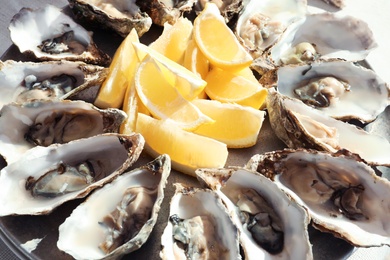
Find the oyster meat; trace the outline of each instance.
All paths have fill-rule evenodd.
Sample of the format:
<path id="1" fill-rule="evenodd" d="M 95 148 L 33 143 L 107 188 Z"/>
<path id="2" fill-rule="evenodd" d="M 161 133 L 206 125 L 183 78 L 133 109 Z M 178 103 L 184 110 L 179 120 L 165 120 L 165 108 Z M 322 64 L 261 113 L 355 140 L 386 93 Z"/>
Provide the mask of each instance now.
<path id="1" fill-rule="evenodd" d="M 12 60 L 8 60 L 4 62 L 0 61 L 0 108 L 6 104 L 13 102 L 20 103 L 38 100 L 59 99 L 74 98 L 79 95 L 83 100 L 88 101 L 94 100 L 94 94 L 104 81 L 108 73 L 108 69 L 98 66 L 86 64 L 82 62 L 56 61 L 34 63 L 36 62 L 17 62 Z M 87 96 L 82 94 L 87 92 Z"/>
<path id="2" fill-rule="evenodd" d="M 371 165 L 375 165 L 390 166 L 390 143 L 384 138 L 377 135 L 371 134 L 352 124 L 346 123 L 328 116 L 318 110 L 306 105 L 300 100 L 290 98 L 279 93 L 275 89 L 270 89 L 267 98 L 267 108 L 271 126 L 277 136 L 290 148 L 311 148 L 324 151 L 335 152 L 342 149 L 346 149 L 361 156 L 365 161 Z"/>
<path id="3" fill-rule="evenodd" d="M 253 156 L 246 166 L 260 173 L 273 180 L 276 185 L 287 193 L 298 203 L 307 209 L 315 227 L 323 231 L 331 232 L 335 235 L 348 241 L 353 245 L 365 247 L 374 246 L 390 245 L 390 225 L 388 220 L 390 212 L 390 183 L 387 179 L 377 176 L 372 168 L 367 165 L 356 155 L 344 150 L 334 154 L 312 150 L 296 150 L 287 149 Z"/>
<path id="4" fill-rule="evenodd" d="M 0 216 L 13 215 L 33 215 L 48 214 L 56 207 L 69 200 L 85 197 L 88 193 L 110 181 L 122 173 L 137 160 L 144 146 L 144 139 L 140 134 L 124 135 L 109 133 L 81 139 L 64 144 L 54 144 L 47 147 L 37 146 L 24 153 L 19 159 L 2 169 L 0 173 Z"/>
<path id="5" fill-rule="evenodd" d="M 70 7 L 77 18 L 86 22 L 93 24 L 102 28 L 106 28 L 114 31 L 123 37 L 127 36 L 133 28 L 137 31 L 138 35 L 141 36 L 151 28 L 152 20 L 147 13 L 140 10 L 138 3 L 134 0 L 126 0 L 122 1 L 112 0 L 68 0 Z"/>
<path id="6" fill-rule="evenodd" d="M 142 246 L 148 238 L 157 220 L 158 213 L 164 197 L 164 190 L 171 168 L 170 159 L 168 155 L 162 155 L 142 167 L 123 173 L 111 182 L 100 188 L 87 198 L 87 200 L 74 209 L 72 213 L 59 227 L 59 237 L 57 243 L 58 248 L 74 257 L 76 259 L 98 259 L 117 258 L 136 250 Z"/>
<path id="7" fill-rule="evenodd" d="M 309 222 L 309 218 L 305 210 L 299 205 L 292 200 L 271 181 L 265 177 L 249 170 L 240 168 L 234 169 L 233 168 L 225 169 L 198 169 L 196 172 L 198 179 L 212 189 L 220 196 L 239 231 L 240 242 L 245 254 L 245 259 L 313 259 L 312 251 L 308 236 L 307 227 Z"/>
<path id="8" fill-rule="evenodd" d="M 83 101 L 76 101 L 65 100 L 61 101 L 28 102 L 21 104 L 17 104 L 13 103 L 5 106 L 0 110 L 0 154 L 4 157 L 8 164 L 18 160 L 23 153 L 35 146 L 48 146 L 55 143 L 66 143 L 77 139 L 89 137 L 103 133 L 114 132 L 119 132 L 119 127 L 126 117 L 126 115 L 123 111 L 116 109 L 99 109 L 90 104 Z"/>
<path id="9" fill-rule="evenodd" d="M 162 249 L 159 256 L 163 259 L 240 259 L 239 245 L 237 231 L 221 201 L 213 190 L 187 187 L 177 183 L 175 195 L 172 198 L 170 206 L 169 219 L 166 227 L 161 238 Z"/>
<path id="10" fill-rule="evenodd" d="M 388 84 L 383 81 L 374 71 L 355 64 L 351 62 L 334 61 L 315 63 L 310 65 L 292 66 L 282 66 L 275 71 L 277 79 L 276 88 L 281 94 L 302 100 L 305 104 L 309 105 L 334 118 L 346 121 L 353 119 L 366 123 L 373 121 L 390 103 L 390 90 Z"/>
<path id="11" fill-rule="evenodd" d="M 104 53 L 97 47 L 92 38 L 91 33 L 86 30 L 81 26 L 73 21 L 70 17 L 63 13 L 56 7 L 52 5 L 47 5 L 46 7 L 37 9 L 23 8 L 13 17 L 9 26 L 11 40 L 19 48 L 20 52 L 33 57 L 41 61 L 48 60 L 63 60 L 78 61 L 105 66 L 109 64 L 111 59 L 108 55 Z"/>

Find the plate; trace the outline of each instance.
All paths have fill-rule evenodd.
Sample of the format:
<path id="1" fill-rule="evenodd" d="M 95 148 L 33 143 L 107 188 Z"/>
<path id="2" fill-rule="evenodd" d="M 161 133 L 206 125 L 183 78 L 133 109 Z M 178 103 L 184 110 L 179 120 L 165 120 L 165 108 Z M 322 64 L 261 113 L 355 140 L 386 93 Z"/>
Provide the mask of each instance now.
<path id="1" fill-rule="evenodd" d="M 0 218 L 0 235 L 3 240 L 19 259 L 72 259 L 72 257 L 59 250 L 56 245 L 58 237 L 58 226 L 69 216 L 72 211 L 83 199 L 70 201 L 55 209 L 51 214 L 43 216 L 9 216 Z M 197 187 L 201 186 L 196 179 L 173 170 L 168 179 L 168 183 L 165 190 L 165 196 L 156 225 L 147 242 L 138 250 L 123 257 L 123 259 L 160 259 L 159 254 L 161 247 L 160 239 L 167 222 L 169 211 L 169 202 L 174 193 L 174 189 L 172 184 L 178 182 Z M 355 249 L 353 246 L 341 239 L 339 239 L 328 233 L 321 232 L 309 226 L 309 235 L 313 248 L 314 259 L 345 259 L 353 253 Z M 261 129 L 258 141 L 256 145 L 252 147 L 244 149 L 230 149 L 227 165 L 242 166 L 255 154 L 286 148 L 285 145 L 276 137 L 271 128 L 267 117 Z M 122 38 L 112 33 L 93 29 L 95 42 L 102 50 L 112 56 L 120 43 Z M 20 54 L 16 46 L 12 45 L 1 58 L 3 60 L 11 59 L 18 60 L 25 60 L 24 56 Z M 152 29 L 141 38 L 141 42 L 148 44 L 161 34 L 161 28 L 153 26 Z M 153 159 L 143 152 L 138 161 L 133 167 L 137 167 L 146 163 Z M 38 244 L 35 250 L 31 252 L 25 248 L 29 241 L 34 244 L 33 239 L 42 239 Z M 64 13 L 71 14 L 68 7 L 64 7 Z M 6 165 L 3 159 L 0 163 L 1 168 Z"/>

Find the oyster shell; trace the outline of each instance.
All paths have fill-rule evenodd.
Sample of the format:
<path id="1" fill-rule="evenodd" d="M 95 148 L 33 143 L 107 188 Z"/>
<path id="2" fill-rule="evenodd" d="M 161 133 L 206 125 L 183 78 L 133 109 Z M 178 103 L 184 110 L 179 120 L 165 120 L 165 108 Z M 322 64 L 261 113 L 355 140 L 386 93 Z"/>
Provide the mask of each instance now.
<path id="1" fill-rule="evenodd" d="M 168 155 L 162 155 L 142 167 L 123 173 L 110 183 L 95 191 L 88 197 L 86 201 L 79 205 L 65 221 L 59 226 L 59 237 L 57 243 L 59 249 L 71 255 L 76 259 L 113 259 L 136 250 L 142 246 L 148 238 L 157 220 L 159 210 L 164 197 L 164 190 L 171 168 L 170 159 Z"/>
<path id="2" fill-rule="evenodd" d="M 225 21 L 228 25 L 230 22 L 234 23 L 244 7 L 244 2 L 248 2 L 249 1 L 241 0 L 200 0 L 196 1 L 195 6 L 196 13 L 198 13 L 203 10 L 207 2 L 211 2 L 216 4 L 218 7 L 222 16 L 225 18 Z"/>
<path id="3" fill-rule="evenodd" d="M 162 249 L 159 256 L 163 259 L 240 259 L 239 245 L 237 231 L 217 194 L 211 190 L 188 187 L 185 187 L 181 184 L 175 183 L 176 190 L 170 205 L 169 220 L 161 238 Z"/>
<path id="4" fill-rule="evenodd" d="M 0 153 L 9 164 L 19 159 L 23 153 L 35 146 L 48 146 L 55 143 L 63 143 L 104 133 L 111 132 L 119 132 L 119 127 L 126 117 L 126 115 L 123 111 L 116 109 L 99 109 L 88 103 L 81 101 L 64 101 L 54 101 L 32 102 L 17 104 L 14 103 L 6 105 L 0 110 Z"/>
<path id="5" fill-rule="evenodd" d="M 31 149 L 22 155 L 20 159 L 10 164 L 1 170 L 0 175 L 0 216 L 13 215 L 33 215 L 48 214 L 56 207 L 69 200 L 85 197 L 88 193 L 110 181 L 123 172 L 137 160 L 144 146 L 144 139 L 140 134 L 122 135 L 110 133 L 81 139 L 64 144 L 56 144 L 46 147 L 38 146 Z"/>
<path id="6" fill-rule="evenodd" d="M 341 9 L 345 7 L 346 3 L 345 5 L 345 0 L 321 0 L 327 4 L 332 5 L 333 5 L 333 6 Z"/>
<path id="7" fill-rule="evenodd" d="M 290 24 L 296 20 L 305 16 L 307 11 L 307 0 L 267 0 L 263 1 L 245 0 L 243 2 L 244 8 L 240 14 L 237 22 L 235 31 L 238 38 L 251 54 L 254 58 L 258 58 L 263 52 L 265 50 L 275 43 Z"/>
<path id="8" fill-rule="evenodd" d="M 277 66 L 284 64 L 309 63 L 315 60 L 327 60 L 335 58 L 342 59 L 349 61 L 357 61 L 364 60 L 371 50 L 376 48 L 377 44 L 373 36 L 373 34 L 367 23 L 362 20 L 349 15 L 335 13 L 321 12 L 323 13 L 308 14 L 303 18 L 291 24 L 286 30 L 283 35 L 267 52 L 266 56 Z"/>
<path id="9" fill-rule="evenodd" d="M 306 211 L 292 200 L 273 183 L 268 178 L 246 169 L 236 168 L 238 169 L 198 169 L 196 172 L 198 179 L 214 190 L 220 196 L 239 231 L 240 242 L 245 254 L 245 259 L 313 259 L 312 250 L 309 240 L 307 228 L 309 221 Z"/>
<path id="10" fill-rule="evenodd" d="M 151 18 L 149 17 L 147 13 L 141 11 L 135 0 L 120 1 L 110 0 L 106 0 L 102 1 L 98 0 L 68 0 L 70 8 L 77 18 L 84 21 L 98 26 L 102 28 L 106 28 L 114 31 L 123 37 L 127 36 L 133 28 L 137 31 L 138 35 L 141 36 L 150 29 L 152 22 Z"/>
<path id="11" fill-rule="evenodd" d="M 374 71 L 355 64 L 351 62 L 333 61 L 328 62 L 312 63 L 311 65 L 291 66 L 282 66 L 276 70 L 277 81 L 276 85 L 278 92 L 284 95 L 302 100 L 305 104 L 309 105 L 334 118 L 346 121 L 352 119 L 356 119 L 366 123 L 373 121 L 390 103 L 390 92 L 388 84 L 383 81 Z"/>
<path id="12" fill-rule="evenodd" d="M 346 149 L 361 156 L 367 162 L 371 165 L 377 165 L 390 166 L 390 143 L 383 137 L 369 133 L 351 124 L 340 121 L 330 117 L 315 109 L 306 105 L 301 101 L 297 99 L 292 99 L 279 93 L 270 88 L 267 98 L 267 107 L 271 126 L 277 136 L 290 148 L 311 148 L 323 151 L 335 152 L 341 149 Z"/>
<path id="13" fill-rule="evenodd" d="M 0 61 L 0 108 L 6 104 L 13 102 L 20 103 L 37 100 L 58 99 L 73 98 L 87 91 L 88 95 L 83 97 L 85 101 L 90 101 L 95 99 L 94 92 L 96 92 L 107 76 L 108 69 L 98 66 L 86 64 L 82 62 L 56 61 L 35 63 L 36 62 L 17 62 L 12 60 L 8 60 L 4 62 Z"/>
<path id="14" fill-rule="evenodd" d="M 92 38 L 90 33 L 81 26 L 73 21 L 70 17 L 63 13 L 56 7 L 48 4 L 46 7 L 37 9 L 23 8 L 13 17 L 9 26 L 11 40 L 19 48 L 20 52 L 33 57 L 41 61 L 52 60 L 59 60 L 82 61 L 88 63 L 105 66 L 110 64 L 111 58 L 97 47 Z"/>
<path id="15" fill-rule="evenodd" d="M 332 154 L 311 150 L 295 150 L 287 149 L 253 156 L 247 165 L 250 169 L 255 170 L 273 180 L 276 185 L 287 193 L 298 203 L 307 209 L 315 227 L 323 231 L 331 232 L 335 235 L 348 241 L 354 245 L 364 247 L 390 245 L 390 225 L 388 219 L 390 212 L 390 182 L 386 179 L 377 176 L 371 167 L 362 162 L 359 157 L 344 150 L 336 154 Z"/>

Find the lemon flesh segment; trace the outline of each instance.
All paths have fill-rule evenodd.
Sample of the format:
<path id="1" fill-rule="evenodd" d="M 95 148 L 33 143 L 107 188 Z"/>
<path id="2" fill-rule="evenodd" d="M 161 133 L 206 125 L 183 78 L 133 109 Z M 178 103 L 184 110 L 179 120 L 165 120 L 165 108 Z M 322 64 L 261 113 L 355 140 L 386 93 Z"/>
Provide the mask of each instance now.
<path id="1" fill-rule="evenodd" d="M 207 83 L 205 91 L 210 98 L 221 102 L 230 103 L 236 103 L 241 105 L 248 106 L 258 109 L 261 107 L 265 100 L 268 92 L 266 88 L 262 87 L 260 83 L 251 80 L 246 78 L 241 75 L 237 75 L 228 71 L 223 70 L 218 68 L 213 68 L 208 74 L 206 78 Z"/>
<path id="2" fill-rule="evenodd" d="M 139 42 L 138 34 L 134 28 L 123 41 L 116 51 L 114 55 L 113 59 L 110 65 L 108 75 L 106 79 L 103 83 L 100 89 L 96 99 L 94 103 L 97 107 L 104 108 L 121 108 L 123 101 L 129 81 L 132 81 L 134 74 L 138 61 L 132 42 Z"/>
<path id="3" fill-rule="evenodd" d="M 188 43 L 192 35 L 192 31 L 193 27 L 192 22 L 186 18 L 181 17 L 175 22 L 174 26 L 167 23 L 164 24 L 164 29 L 161 35 L 154 42 L 149 45 L 149 47 L 157 51 L 173 61 L 182 64 L 183 62 L 185 52 L 187 48 Z"/>
<path id="4" fill-rule="evenodd" d="M 217 67 L 229 70 L 238 70 L 242 68 L 247 67 L 252 63 L 253 59 L 251 56 L 239 42 L 235 35 L 226 24 L 217 6 L 212 3 L 207 3 L 203 10 L 194 21 L 193 36 L 198 46 L 204 55 L 209 59 L 210 63 Z"/>
<path id="5" fill-rule="evenodd" d="M 227 103 L 223 103 L 213 100 L 203 100 L 199 99 L 193 101 L 193 104 L 199 108 L 206 115 L 215 120 L 215 123 L 206 125 L 202 125 L 193 131 L 194 133 L 212 138 L 222 142 L 226 144 L 228 148 L 243 148 L 250 147 L 256 144 L 258 136 L 264 120 L 265 112 L 249 107 L 245 107 L 240 105 Z"/>
<path id="6" fill-rule="evenodd" d="M 169 83 L 175 87 L 185 99 L 190 100 L 195 99 L 204 89 L 207 83 L 207 82 L 183 66 L 169 59 L 160 53 L 141 43 L 132 43 L 135 48 L 138 56 L 140 60 L 144 59 L 148 56 L 154 59 L 161 72 Z"/>
<path id="7" fill-rule="evenodd" d="M 187 130 L 191 130 L 205 123 L 210 123 L 214 121 L 206 116 L 196 107 L 189 101 L 182 97 L 178 91 L 167 81 L 156 63 L 151 57 L 147 57 L 138 67 L 135 77 L 135 86 L 140 99 L 153 116 L 159 119 L 168 119 L 172 121 L 180 127 Z"/>
<path id="8" fill-rule="evenodd" d="M 158 120 L 143 114 L 138 114 L 138 117 L 136 127 L 136 131 L 142 135 L 145 139 L 145 149 L 151 156 L 155 157 L 161 154 L 167 154 L 171 157 L 172 163 L 172 167 L 176 170 L 195 177 L 195 170 L 199 168 L 217 168 L 224 167 L 226 163 L 228 155 L 228 150 L 225 144 L 216 140 L 195 134 L 181 129 L 167 121 Z"/>

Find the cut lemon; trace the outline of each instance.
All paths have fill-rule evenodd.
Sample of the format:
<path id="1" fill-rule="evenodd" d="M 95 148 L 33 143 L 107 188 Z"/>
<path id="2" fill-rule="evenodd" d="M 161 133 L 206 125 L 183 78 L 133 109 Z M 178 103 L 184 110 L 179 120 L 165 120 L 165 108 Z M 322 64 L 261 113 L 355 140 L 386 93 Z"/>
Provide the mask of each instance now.
<path id="1" fill-rule="evenodd" d="M 174 26 L 167 23 L 164 24 L 164 29 L 161 35 L 154 42 L 149 45 L 149 47 L 157 51 L 173 61 L 182 64 L 184 58 L 184 54 L 187 48 L 188 43 L 192 35 L 192 31 L 193 27 L 192 22 L 186 18 L 181 17 L 175 22 Z"/>
<path id="2" fill-rule="evenodd" d="M 171 158 L 173 168 L 181 172 L 194 176 L 196 168 L 217 168 L 224 167 L 228 156 L 228 151 L 225 144 L 216 140 L 185 131 L 167 121 L 158 120 L 143 114 L 138 114 L 138 117 L 136 127 L 136 131 L 142 135 L 145 139 L 145 150 L 151 155 L 155 157 L 161 154 L 168 154 Z"/>
<path id="3" fill-rule="evenodd" d="M 201 77 L 203 80 L 206 77 L 209 70 L 209 62 L 208 60 L 199 49 L 196 44 L 196 42 L 192 39 L 188 42 L 188 46 L 184 56 L 184 60 L 183 65 L 185 67 L 189 70 Z"/>
<path id="4" fill-rule="evenodd" d="M 181 65 L 169 59 L 163 55 L 156 51 L 141 43 L 133 43 L 135 48 L 138 56 L 140 60 L 144 59 L 148 55 L 156 61 L 157 66 L 168 82 L 176 88 L 184 98 L 188 100 L 192 100 L 198 96 L 204 89 L 207 83 L 202 79 L 198 76 Z"/>
<path id="5" fill-rule="evenodd" d="M 140 63 L 135 76 L 135 86 L 139 97 L 143 103 L 153 116 L 160 119 L 168 119 L 173 121 L 182 128 L 189 130 L 194 129 L 202 124 L 214 122 L 213 120 L 206 116 L 196 107 L 189 101 L 182 97 L 178 90 L 168 82 L 153 58 L 148 56 Z"/>
<path id="6" fill-rule="evenodd" d="M 193 131 L 194 133 L 213 138 L 226 144 L 228 148 L 241 148 L 250 147 L 256 144 L 258 135 L 262 126 L 265 114 L 265 112 L 256 109 L 235 104 L 223 103 L 213 100 L 203 100 L 199 99 L 193 101 L 193 104 L 199 108 L 206 115 L 215 120 L 215 123 L 206 125 L 202 125 Z"/>
<path id="7" fill-rule="evenodd" d="M 127 114 L 127 118 L 125 120 L 122 124 L 120 129 L 120 133 L 125 134 L 130 134 L 134 132 L 135 132 L 136 123 L 138 112 L 138 107 L 137 109 L 138 103 L 135 87 L 133 83 L 134 82 L 129 83 L 129 87 L 128 85 L 123 104 L 123 111 Z"/>
<path id="8" fill-rule="evenodd" d="M 267 95 L 267 89 L 261 86 L 257 81 L 255 82 L 241 75 L 240 75 L 214 67 L 208 74 L 206 78 L 207 84 L 205 90 L 208 96 L 212 99 L 227 103 L 236 103 L 241 105 L 248 106 L 258 109 L 261 107 L 264 102 Z"/>
<path id="9" fill-rule="evenodd" d="M 138 34 L 134 28 L 124 40 L 116 51 L 113 58 L 112 63 L 110 64 L 108 76 L 102 85 L 100 89 L 96 99 L 94 103 L 97 107 L 104 108 L 120 108 L 122 105 L 127 86 L 129 85 L 128 82 L 132 80 L 136 66 L 138 62 L 137 56 L 134 49 L 132 42 L 139 42 Z"/>
<path id="10" fill-rule="evenodd" d="M 213 3 L 208 2 L 203 10 L 194 21 L 193 35 L 197 45 L 205 56 L 209 59 L 210 63 L 218 67 L 231 70 L 237 70 L 249 66 L 253 60 L 251 56 L 239 42 L 234 34 L 226 24 L 217 6 Z"/>

